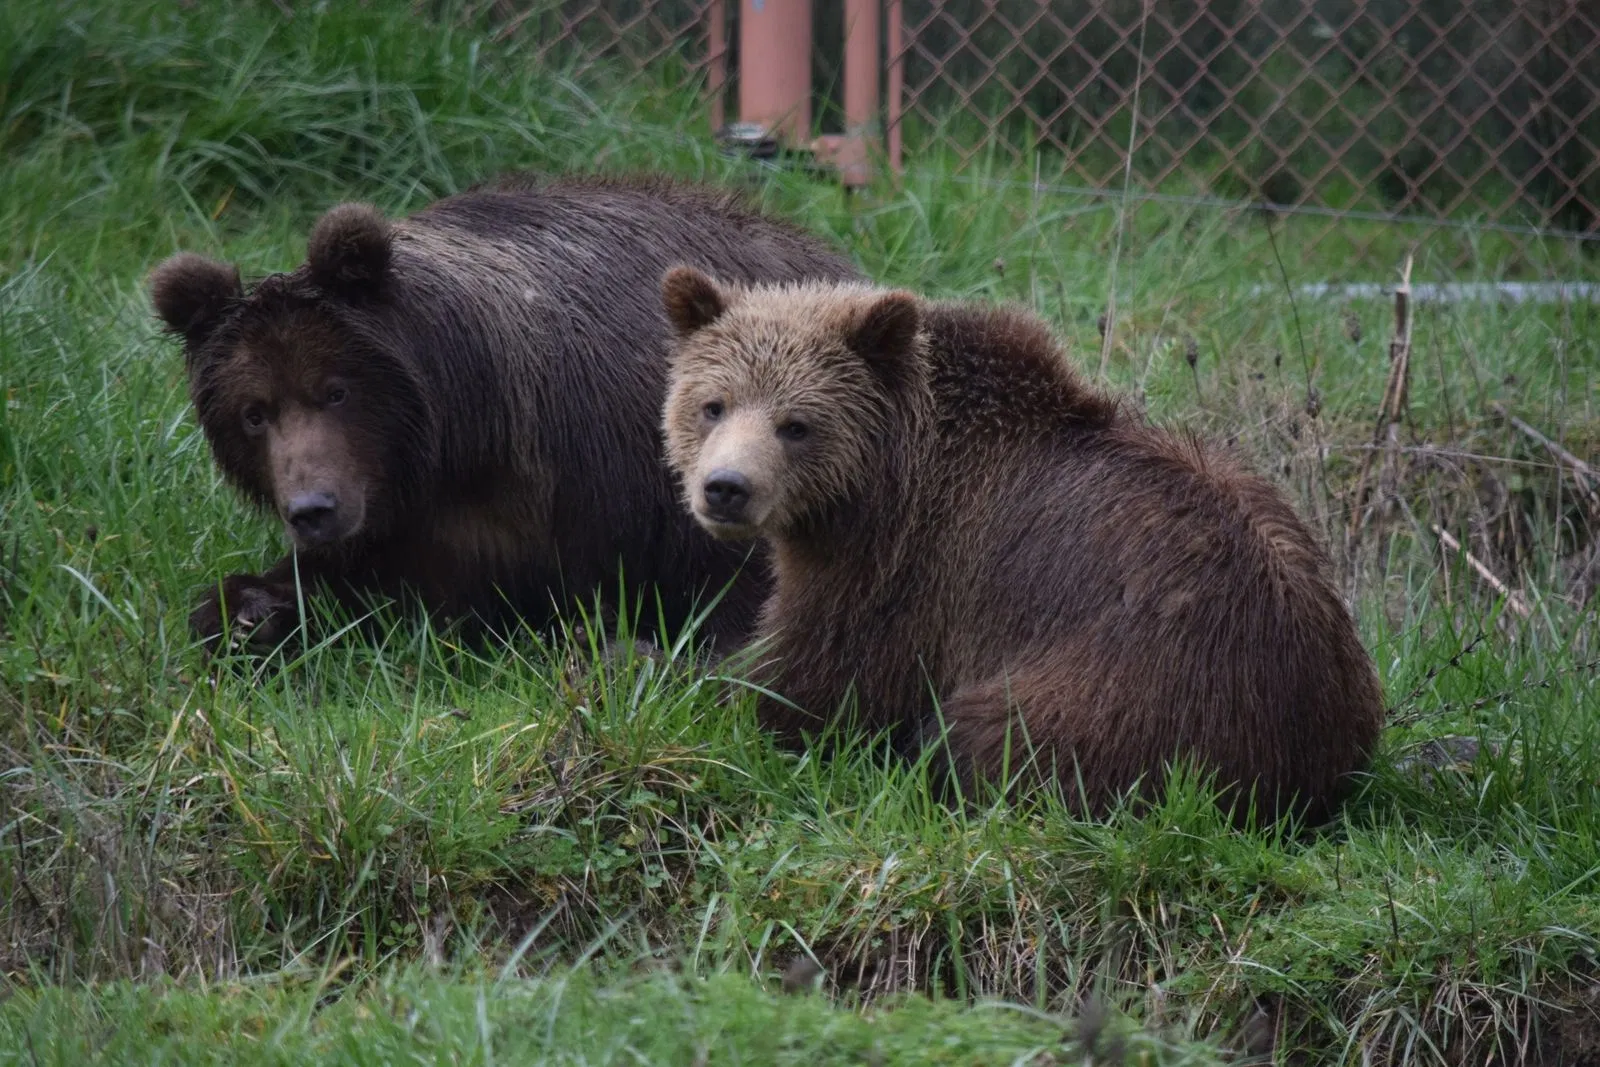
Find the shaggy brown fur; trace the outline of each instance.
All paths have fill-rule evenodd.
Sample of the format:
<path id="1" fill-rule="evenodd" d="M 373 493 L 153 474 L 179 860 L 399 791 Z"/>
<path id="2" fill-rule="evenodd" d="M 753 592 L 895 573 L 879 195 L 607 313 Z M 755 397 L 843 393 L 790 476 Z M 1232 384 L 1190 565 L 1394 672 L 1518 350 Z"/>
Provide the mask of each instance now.
<path id="1" fill-rule="evenodd" d="M 183 337 L 194 408 L 221 470 L 247 497 L 283 518 L 296 550 L 262 575 L 233 575 L 204 597 L 190 620 L 199 635 L 212 639 L 227 621 L 259 644 L 275 644 L 295 624 L 295 574 L 348 600 L 412 592 L 441 616 L 545 623 L 575 599 L 618 593 L 620 571 L 630 600 L 655 592 L 672 629 L 739 575 L 701 633 L 709 639 L 747 635 L 767 586 L 762 567 L 742 568 L 747 551 L 711 540 L 681 513 L 657 433 L 669 330 L 656 293 L 663 270 L 685 259 L 742 281 L 857 277 L 854 267 L 812 236 L 757 213 L 728 192 L 651 180 L 541 180 L 519 175 L 436 203 L 395 223 L 362 204 L 338 205 L 317 222 L 304 266 L 243 288 L 236 268 L 187 253 L 170 258 L 151 277 L 152 301 L 170 329 Z"/>
<path id="2" fill-rule="evenodd" d="M 664 415 L 670 461 L 684 481 L 687 505 L 704 527 L 722 538 L 764 537 L 774 548 L 776 586 L 759 628 L 768 645 L 760 680 L 796 707 L 763 699 L 763 721 L 791 739 L 822 724 L 854 695 L 858 721 L 915 747 L 941 730 L 960 779 L 997 781 L 1035 757 L 1092 810 L 1137 784 L 1152 796 L 1176 759 L 1215 773 L 1237 817 L 1252 786 L 1258 816 L 1273 819 L 1296 807 L 1314 821 L 1328 816 L 1372 751 L 1383 717 L 1378 680 L 1317 542 L 1272 485 L 1197 442 L 1147 427 L 1080 380 L 1040 321 L 1015 310 L 923 302 L 912 296 L 848 283 L 729 289 L 686 267 L 666 275 L 663 300 L 679 332 Z"/>

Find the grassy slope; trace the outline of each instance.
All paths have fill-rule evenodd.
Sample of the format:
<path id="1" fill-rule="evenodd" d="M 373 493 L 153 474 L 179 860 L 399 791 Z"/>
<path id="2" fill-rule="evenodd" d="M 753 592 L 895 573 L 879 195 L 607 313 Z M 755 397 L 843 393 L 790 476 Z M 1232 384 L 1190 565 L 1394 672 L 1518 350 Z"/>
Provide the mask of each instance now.
<path id="1" fill-rule="evenodd" d="M 729 1063 L 756 1066 L 878 1063 L 888 1065 L 1050 1062 L 1049 1055 L 1073 1055 L 1087 1047 L 1050 1016 L 998 1002 L 968 1009 L 919 997 L 860 1014 L 832 1008 L 820 998 L 780 999 L 764 994 L 744 978 L 728 975 L 699 979 L 607 976 L 603 982 L 585 972 L 539 982 L 391 974 L 325 1007 L 317 985 L 235 985 L 199 992 L 116 987 L 89 999 L 48 991 L 19 993 L 19 1004 L 0 1017 L 0 1041 L 44 1064 L 164 1062 L 266 1065 L 333 1062 L 353 1065 L 440 1061 L 474 1063 Z M 1115 1025 L 1096 1032 L 1093 1047 L 1170 1062 L 1209 1062 Z"/>
<path id="2" fill-rule="evenodd" d="M 998 1062 L 1060 1039 L 1061 1023 L 1013 1011 L 915 1006 L 869 1018 L 756 990 L 738 975 L 771 975 L 802 950 L 822 956 L 838 987 L 1003 997 L 1067 1015 L 1086 997 L 1109 1002 L 1165 1042 L 1230 1041 L 1272 1019 L 1280 1049 L 1451 1063 L 1470 1044 L 1511 1054 L 1525 1033 L 1579 1047 L 1600 927 L 1594 624 L 1556 594 L 1573 501 L 1546 457 L 1486 417 L 1496 399 L 1589 456 L 1600 439 L 1600 356 L 1592 312 L 1502 308 L 1425 309 L 1419 317 L 1412 420 L 1407 489 L 1415 511 L 1463 531 L 1495 489 L 1510 501 L 1505 568 L 1525 584 L 1535 618 L 1512 630 L 1466 572 L 1400 523 L 1355 562 L 1364 626 L 1397 712 L 1384 752 L 1343 825 L 1305 841 L 1227 831 L 1191 788 L 1154 814 L 1083 825 L 1052 811 L 951 813 L 930 802 L 924 777 L 868 748 L 831 764 L 775 754 L 740 706 L 678 662 L 605 668 L 582 641 L 470 654 L 407 620 L 379 645 L 334 643 L 282 672 L 206 671 L 181 628 L 192 591 L 217 574 L 268 559 L 276 534 L 219 486 L 185 406 L 178 354 L 155 334 L 139 288 L 147 268 L 177 247 L 224 253 L 255 275 L 294 264 L 314 214 L 345 196 L 403 211 L 507 166 L 642 168 L 756 181 L 762 199 L 843 242 L 875 276 L 937 294 L 1024 299 L 1053 320 L 1092 369 L 1113 277 L 1119 312 L 1107 371 L 1162 419 L 1237 436 L 1320 517 L 1339 516 L 1382 383 L 1385 309 L 1356 307 L 1363 340 L 1354 343 L 1343 309 L 1248 295 L 1276 278 L 1255 222 L 1141 212 L 1122 240 L 1104 207 L 921 176 L 848 205 L 829 184 L 735 172 L 702 142 L 692 99 L 568 83 L 501 48 L 378 10 L 303 11 L 289 23 L 269 4 L 68 8 L 19 0 L 0 9 L 0 605 L 0 960 L 11 992 L 0 1010 L 0 1057 L 163 1056 L 202 1058 L 228 1044 L 265 1060 L 314 1053 L 353 1061 L 413 1042 L 481 1058 L 484 1028 L 618 1060 L 628 1020 L 650 1018 L 647 1059 L 689 1061 L 714 1033 L 720 1061 L 771 1062 L 779 1045 L 799 1060 L 880 1040 L 885 1063 L 948 1040 L 950 1062 Z M 1415 740 L 1453 732 L 1492 741 L 1473 763 L 1424 779 L 1401 765 Z M 681 962 L 695 978 L 623 978 L 617 967 L 649 956 Z M 478 962 L 503 963 L 530 933 L 513 971 L 543 978 L 494 987 Z M 58 991 L 48 984 L 164 977 L 190 982 Z M 327 972 L 354 993 L 319 1012 Z M 1142 1050 L 1176 1061 L 1184 1053 L 1147 1035 Z M 571 982 L 583 1012 L 551 1010 Z M 599 972 L 566 970 L 587 948 Z M 1500 457 L 1480 471 L 1458 453 Z"/>

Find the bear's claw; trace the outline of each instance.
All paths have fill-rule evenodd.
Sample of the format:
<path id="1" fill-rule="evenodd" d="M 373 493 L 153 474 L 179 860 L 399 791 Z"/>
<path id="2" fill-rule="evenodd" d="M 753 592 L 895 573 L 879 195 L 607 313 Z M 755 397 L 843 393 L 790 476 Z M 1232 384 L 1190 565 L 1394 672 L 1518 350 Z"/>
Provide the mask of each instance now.
<path id="1" fill-rule="evenodd" d="M 249 650 L 262 653 L 273 648 L 292 632 L 295 620 L 295 603 L 271 584 L 254 575 L 231 575 L 203 597 L 190 616 L 191 631 L 213 652 L 227 631 L 229 651 Z"/>

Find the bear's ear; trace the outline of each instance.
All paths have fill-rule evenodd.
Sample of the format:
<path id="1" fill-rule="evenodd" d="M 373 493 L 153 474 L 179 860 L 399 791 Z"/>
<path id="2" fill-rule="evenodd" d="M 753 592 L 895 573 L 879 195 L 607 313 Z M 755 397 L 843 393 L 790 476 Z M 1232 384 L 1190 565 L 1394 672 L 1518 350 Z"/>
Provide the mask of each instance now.
<path id="1" fill-rule="evenodd" d="M 150 276 L 148 285 L 153 306 L 170 331 L 182 335 L 190 345 L 201 344 L 222 319 L 229 302 L 241 296 L 243 291 L 239 273 L 235 266 L 185 251 L 172 256 L 157 267 Z"/>
<path id="2" fill-rule="evenodd" d="M 903 383 L 910 375 L 914 352 L 914 344 L 920 323 L 919 305 L 915 295 L 905 291 L 891 291 L 880 296 L 857 316 L 850 329 L 845 341 L 885 383 L 893 387 Z"/>
<path id="3" fill-rule="evenodd" d="M 326 291 L 354 302 L 379 297 L 388 279 L 392 260 L 392 232 L 390 224 L 375 208 L 365 204 L 345 203 L 330 209 L 316 223 L 309 239 L 307 259 L 311 281 Z"/>
<path id="4" fill-rule="evenodd" d="M 664 276 L 662 283 L 662 300 L 668 318 L 679 337 L 686 338 L 720 318 L 728 306 L 725 294 L 711 277 L 692 267 L 679 266 L 671 268 Z"/>

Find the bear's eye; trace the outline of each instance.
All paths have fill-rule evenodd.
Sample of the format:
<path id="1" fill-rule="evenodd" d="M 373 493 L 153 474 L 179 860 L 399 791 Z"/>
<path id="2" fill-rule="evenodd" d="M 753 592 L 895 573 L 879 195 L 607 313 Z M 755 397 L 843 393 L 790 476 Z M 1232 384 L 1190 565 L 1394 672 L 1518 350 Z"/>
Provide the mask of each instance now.
<path id="1" fill-rule="evenodd" d="M 703 405 L 702 412 L 705 418 L 710 421 L 714 421 L 720 418 L 724 412 L 724 404 L 720 401 L 712 401 Z"/>
<path id="2" fill-rule="evenodd" d="M 329 406 L 336 406 L 341 404 L 347 399 L 348 393 L 347 389 L 342 386 L 334 386 L 328 389 L 325 403 Z"/>
<path id="3" fill-rule="evenodd" d="M 252 405 L 244 410 L 243 415 L 243 420 L 247 428 L 252 429 L 259 429 L 264 423 L 265 419 L 263 411 L 260 407 Z"/>
<path id="4" fill-rule="evenodd" d="M 807 437 L 809 433 L 809 427 L 804 423 L 795 420 L 791 420 L 779 426 L 777 432 L 779 436 L 789 441 L 798 441 Z"/>

